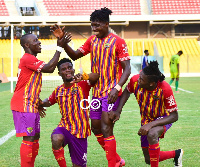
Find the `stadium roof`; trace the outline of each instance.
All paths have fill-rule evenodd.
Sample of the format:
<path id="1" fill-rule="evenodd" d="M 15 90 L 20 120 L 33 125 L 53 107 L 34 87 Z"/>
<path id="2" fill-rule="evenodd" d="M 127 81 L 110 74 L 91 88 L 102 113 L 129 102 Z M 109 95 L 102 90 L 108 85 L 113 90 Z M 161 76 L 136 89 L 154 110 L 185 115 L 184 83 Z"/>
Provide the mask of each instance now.
<path id="1" fill-rule="evenodd" d="M 75 25 L 75 26 L 79 25 L 86 26 L 90 25 L 90 16 L 1 16 L 0 22 L 0 26 L 8 26 L 12 25 L 17 26 L 49 26 L 53 24 L 56 24 L 66 26 L 70 26 Z M 117 15 L 110 16 L 110 24 L 113 25 L 128 25 L 130 20 L 131 22 L 142 21 L 149 21 L 151 25 L 152 24 L 200 24 L 200 14 L 186 14 L 182 15 L 123 15 L 115 16 Z"/>

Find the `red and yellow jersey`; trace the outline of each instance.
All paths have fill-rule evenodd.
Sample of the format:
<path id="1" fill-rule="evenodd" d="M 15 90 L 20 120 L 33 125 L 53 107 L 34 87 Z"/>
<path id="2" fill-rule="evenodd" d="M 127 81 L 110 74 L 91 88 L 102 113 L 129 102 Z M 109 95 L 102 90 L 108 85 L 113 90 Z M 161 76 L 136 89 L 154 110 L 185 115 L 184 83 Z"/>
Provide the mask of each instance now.
<path id="1" fill-rule="evenodd" d="M 36 113 L 38 112 L 37 105 L 39 101 L 39 95 L 41 90 L 42 82 L 42 75 L 41 70 L 45 64 L 44 62 L 39 60 L 34 56 L 30 54 L 27 53 L 26 52 L 20 60 L 18 74 L 18 78 L 15 90 L 13 96 L 11 100 L 11 110 L 14 110 L 20 112 L 25 112 Z"/>
<path id="2" fill-rule="evenodd" d="M 87 39 L 83 46 L 82 46 L 78 49 L 85 55 L 89 53 L 90 53 L 91 57 L 91 71 L 94 73 L 99 73 L 100 77 L 98 81 L 93 88 L 93 96 L 100 98 L 103 97 L 107 96 L 108 94 L 119 81 L 121 77 L 122 73 L 122 70 L 121 61 L 130 60 L 130 58 L 128 52 L 127 46 L 124 40 L 112 33 L 110 33 L 107 37 L 103 38 L 98 38 L 94 35 Z M 119 96 L 121 95 L 122 91 L 120 91 Z"/>
<path id="3" fill-rule="evenodd" d="M 134 93 L 135 96 L 138 102 L 140 108 L 141 120 L 141 125 L 144 125 L 155 120 L 159 117 L 166 116 L 171 112 L 178 110 L 176 102 L 174 97 L 173 92 L 170 86 L 167 82 L 163 81 L 162 82 L 158 82 L 157 86 L 153 91 L 149 91 L 143 88 L 140 88 L 138 84 L 138 82 L 139 74 L 134 76 L 133 76 L 128 84 L 127 89 L 130 93 Z"/>
<path id="4" fill-rule="evenodd" d="M 88 103 L 84 100 L 81 104 L 81 100 L 86 99 L 88 99 L 89 93 L 91 86 L 88 82 L 90 81 L 82 81 L 78 83 L 74 83 L 71 87 L 66 87 L 63 85 L 57 87 L 53 92 L 48 99 L 51 105 L 58 103 L 60 111 L 62 117 L 58 126 L 61 127 L 65 127 L 70 133 L 78 138 L 86 138 L 86 137 L 91 135 L 91 133 L 89 121 L 89 108 L 87 109 L 82 109 L 88 107 Z"/>

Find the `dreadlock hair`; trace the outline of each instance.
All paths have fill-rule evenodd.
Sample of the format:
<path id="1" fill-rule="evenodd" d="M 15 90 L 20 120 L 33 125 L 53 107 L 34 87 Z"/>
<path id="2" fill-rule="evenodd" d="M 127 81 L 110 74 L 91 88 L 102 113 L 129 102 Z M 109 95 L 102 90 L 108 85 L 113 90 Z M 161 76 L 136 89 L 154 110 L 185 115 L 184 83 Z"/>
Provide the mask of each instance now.
<path id="1" fill-rule="evenodd" d="M 30 33 L 28 33 L 24 35 L 20 38 L 20 43 L 23 48 L 24 48 L 24 46 L 26 42 L 28 36 L 32 34 Z"/>
<path id="2" fill-rule="evenodd" d="M 158 81 L 162 82 L 165 78 L 165 77 L 160 71 L 158 67 L 158 65 L 159 65 L 157 61 L 150 61 L 149 66 L 147 66 L 143 69 L 143 73 L 148 76 L 149 81 L 151 82 L 155 82 L 157 83 Z"/>
<path id="3" fill-rule="evenodd" d="M 95 21 L 104 22 L 109 22 L 109 15 L 111 15 L 112 11 L 109 9 L 105 7 L 103 8 L 102 8 L 99 10 L 95 10 L 90 16 L 90 21 L 95 22 Z"/>
<path id="4" fill-rule="evenodd" d="M 67 58 L 64 58 L 60 60 L 57 65 L 58 71 L 60 71 L 60 65 L 67 62 L 71 63 L 73 67 L 73 64 L 71 60 Z"/>

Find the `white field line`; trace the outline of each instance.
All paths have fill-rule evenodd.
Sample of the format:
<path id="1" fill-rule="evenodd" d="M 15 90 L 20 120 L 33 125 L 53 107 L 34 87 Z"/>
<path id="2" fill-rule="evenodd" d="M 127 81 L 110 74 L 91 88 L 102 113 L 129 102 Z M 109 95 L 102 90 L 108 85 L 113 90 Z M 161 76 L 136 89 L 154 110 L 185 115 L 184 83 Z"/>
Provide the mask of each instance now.
<path id="1" fill-rule="evenodd" d="M 17 131 L 13 130 L 6 135 L 1 138 L 0 139 L 0 145 L 4 144 L 7 140 L 16 134 L 16 132 Z"/>
<path id="2" fill-rule="evenodd" d="M 178 88 L 179 90 L 189 93 L 195 93 L 187 90 L 181 89 L 183 88 Z M 176 87 L 172 86 L 170 86 L 174 88 Z"/>

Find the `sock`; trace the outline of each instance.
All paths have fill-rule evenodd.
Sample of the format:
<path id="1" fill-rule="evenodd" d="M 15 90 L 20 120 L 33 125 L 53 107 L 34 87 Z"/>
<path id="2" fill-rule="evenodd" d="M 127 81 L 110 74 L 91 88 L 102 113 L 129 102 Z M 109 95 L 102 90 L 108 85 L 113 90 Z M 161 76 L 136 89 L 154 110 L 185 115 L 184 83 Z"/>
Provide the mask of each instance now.
<path id="1" fill-rule="evenodd" d="M 169 84 L 170 86 L 173 82 L 173 80 L 170 80 Z"/>
<path id="2" fill-rule="evenodd" d="M 175 91 L 179 91 L 178 90 L 179 81 L 175 81 Z"/>
<path id="3" fill-rule="evenodd" d="M 175 156 L 175 150 L 171 151 L 160 151 L 160 154 L 159 161 L 163 161 L 167 159 L 174 158 Z"/>
<path id="4" fill-rule="evenodd" d="M 153 145 L 149 145 L 149 151 L 150 161 L 151 167 L 158 167 L 159 161 L 159 156 L 160 150 L 159 143 Z"/>
<path id="5" fill-rule="evenodd" d="M 108 167 L 115 167 L 116 161 L 116 141 L 114 135 L 112 136 L 107 137 L 109 138 L 104 138 L 105 145 L 106 157 L 108 161 Z"/>
<path id="6" fill-rule="evenodd" d="M 60 167 L 67 167 L 64 155 L 64 149 L 62 146 L 59 150 L 55 150 L 52 148 L 53 153 L 55 157 L 55 158 L 57 161 Z"/>
<path id="7" fill-rule="evenodd" d="M 21 162 L 21 167 L 33 167 L 31 163 L 32 159 L 32 150 L 33 142 L 29 141 L 27 141 L 23 140 L 21 144 L 20 150 Z"/>
<path id="8" fill-rule="evenodd" d="M 34 140 L 33 145 L 32 149 L 33 147 L 32 152 L 32 164 L 34 167 L 34 163 L 37 155 L 38 155 L 39 147 L 39 140 Z"/>
<path id="9" fill-rule="evenodd" d="M 97 134 L 99 135 L 95 135 L 97 139 L 98 142 L 104 150 L 105 152 L 105 144 L 103 134 Z M 120 156 L 116 153 L 116 162 L 122 161 L 121 160 Z"/>

